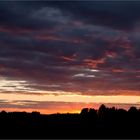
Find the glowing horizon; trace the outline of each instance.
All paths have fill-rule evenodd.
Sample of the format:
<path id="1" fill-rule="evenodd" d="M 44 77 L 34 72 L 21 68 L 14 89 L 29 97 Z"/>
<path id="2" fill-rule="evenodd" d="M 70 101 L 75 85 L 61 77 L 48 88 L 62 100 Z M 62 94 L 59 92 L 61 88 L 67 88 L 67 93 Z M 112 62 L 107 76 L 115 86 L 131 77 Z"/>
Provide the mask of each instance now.
<path id="1" fill-rule="evenodd" d="M 36 111 L 40 112 L 44 114 L 61 113 L 80 113 L 81 109 L 86 107 L 91 108 L 95 107 L 93 108 L 97 109 L 99 106 L 99 105 L 103 104 L 111 106 L 119 107 L 127 109 L 131 106 L 129 105 L 135 106 L 140 108 L 140 97 L 138 96 L 119 95 L 111 96 L 89 96 L 73 94 L 74 95 L 36 95 L 22 94 L 24 95 L 18 94 L 1 94 L 0 97 L 2 101 L 3 99 L 3 104 L 7 104 L 7 107 L 9 108 L 4 108 L 1 110 L 12 111 L 25 111 L 29 112 Z M 51 108 L 46 104 L 50 102 L 53 103 L 60 103 L 58 108 L 54 105 L 53 104 Z M 42 105 L 41 105 L 43 101 L 44 102 L 47 103 Z M 13 108 L 9 106 L 14 106 L 14 108 Z M 66 106 L 63 104 L 67 103 Z"/>

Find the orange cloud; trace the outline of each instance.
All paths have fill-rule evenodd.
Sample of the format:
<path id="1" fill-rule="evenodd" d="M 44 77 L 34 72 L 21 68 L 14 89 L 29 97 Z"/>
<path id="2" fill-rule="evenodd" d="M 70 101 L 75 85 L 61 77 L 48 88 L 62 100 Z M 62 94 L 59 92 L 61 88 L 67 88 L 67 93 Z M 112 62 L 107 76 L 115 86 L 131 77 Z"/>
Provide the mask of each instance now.
<path id="1" fill-rule="evenodd" d="M 85 59 L 84 61 L 84 65 L 87 66 L 91 67 L 92 68 L 97 68 L 97 65 L 100 64 L 104 64 L 105 60 L 105 58 L 102 58 L 97 60 L 89 59 Z"/>
<path id="2" fill-rule="evenodd" d="M 119 69 L 112 69 L 112 72 L 119 73 L 125 72 L 123 71 L 125 70 L 121 69 L 117 68 Z"/>

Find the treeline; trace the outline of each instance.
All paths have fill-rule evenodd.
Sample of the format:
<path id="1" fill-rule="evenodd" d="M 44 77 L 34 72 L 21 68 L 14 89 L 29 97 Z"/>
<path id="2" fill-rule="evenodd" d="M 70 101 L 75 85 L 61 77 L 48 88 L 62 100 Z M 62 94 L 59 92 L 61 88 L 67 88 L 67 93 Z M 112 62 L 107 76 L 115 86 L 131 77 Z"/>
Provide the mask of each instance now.
<path id="1" fill-rule="evenodd" d="M 105 105 L 101 105 L 97 111 L 93 108 L 86 108 L 82 109 L 80 114 L 57 114 L 45 115 L 41 114 L 38 112 L 26 113 L 28 112 L 9 112 L 1 111 L 0 114 L 0 138 L 140 138 L 139 127 L 140 129 L 140 110 L 135 107 L 130 107 L 129 111 L 122 109 L 116 109 L 115 107 L 109 108 L 108 109 Z"/>

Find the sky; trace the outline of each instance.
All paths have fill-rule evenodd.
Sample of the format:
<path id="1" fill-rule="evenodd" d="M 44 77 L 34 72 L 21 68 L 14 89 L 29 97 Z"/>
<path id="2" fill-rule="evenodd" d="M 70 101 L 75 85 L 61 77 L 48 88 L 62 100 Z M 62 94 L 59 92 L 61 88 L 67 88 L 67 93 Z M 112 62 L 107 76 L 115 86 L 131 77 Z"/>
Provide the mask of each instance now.
<path id="1" fill-rule="evenodd" d="M 68 113 L 66 112 L 75 113 L 80 112 L 81 109 L 85 107 L 91 107 L 98 108 L 102 103 L 110 107 L 113 106 L 127 109 L 132 106 L 140 107 L 140 1 L 82 1 L 78 0 L 68 1 L 15 1 L 0 1 L 0 85 L 0 110 L 13 111 L 38 111 L 45 114 L 56 113 Z"/>

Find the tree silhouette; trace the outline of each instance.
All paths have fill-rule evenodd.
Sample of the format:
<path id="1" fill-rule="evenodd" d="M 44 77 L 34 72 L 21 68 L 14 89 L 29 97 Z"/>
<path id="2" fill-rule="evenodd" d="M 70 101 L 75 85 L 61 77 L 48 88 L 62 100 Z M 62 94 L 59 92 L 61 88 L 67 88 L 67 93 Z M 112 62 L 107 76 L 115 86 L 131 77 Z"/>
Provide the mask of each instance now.
<path id="1" fill-rule="evenodd" d="M 93 116 L 96 115 L 97 111 L 93 108 L 90 108 L 89 111 L 89 113 L 93 115 Z"/>
<path id="2" fill-rule="evenodd" d="M 96 110 L 93 108 L 84 108 L 82 109 L 80 114 L 69 114 L 71 113 L 63 114 L 59 114 L 43 115 L 38 112 L 34 111 L 32 113 L 22 112 L 9 112 L 1 111 L 0 114 L 0 131 L 1 133 L 0 138 L 140 138 L 139 128 L 140 124 L 140 110 L 135 107 L 129 107 L 131 108 L 127 111 L 123 109 L 116 109 L 115 107 L 109 108 L 102 104 L 99 108 L 100 109 Z"/>
<path id="3" fill-rule="evenodd" d="M 84 108 L 82 109 L 80 114 L 83 116 L 86 116 L 88 113 L 89 109 L 88 108 Z"/>
<path id="4" fill-rule="evenodd" d="M 107 109 L 103 103 L 99 108 L 98 113 L 99 116 L 104 117 L 107 110 Z"/>
<path id="5" fill-rule="evenodd" d="M 137 113 L 138 111 L 136 107 L 133 106 L 129 108 L 128 112 L 131 113 Z"/>

